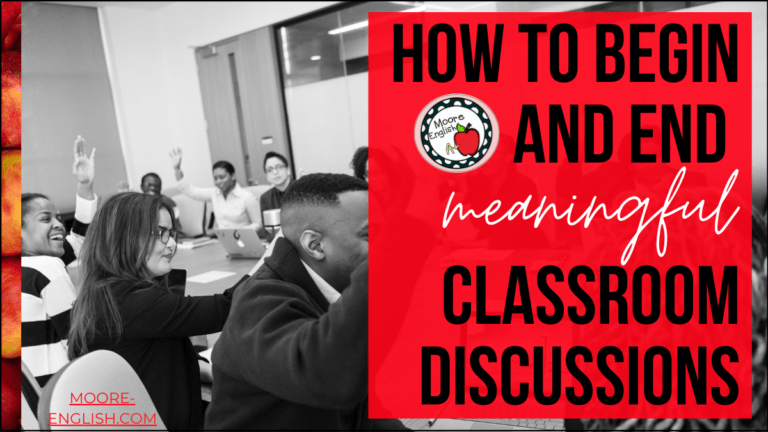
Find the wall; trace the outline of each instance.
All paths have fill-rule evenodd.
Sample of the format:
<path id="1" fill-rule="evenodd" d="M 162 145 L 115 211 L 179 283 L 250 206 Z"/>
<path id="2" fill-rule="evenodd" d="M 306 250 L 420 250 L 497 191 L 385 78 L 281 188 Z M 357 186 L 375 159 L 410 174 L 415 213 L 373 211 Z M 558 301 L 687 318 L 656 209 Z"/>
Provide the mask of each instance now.
<path id="1" fill-rule="evenodd" d="M 125 177 L 125 165 L 121 152 L 121 145 L 114 108 L 111 85 L 102 43 L 97 11 L 93 8 L 32 2 L 23 2 L 22 9 L 24 35 L 22 63 L 22 80 L 24 84 L 22 99 L 22 133 L 24 137 L 22 181 L 22 192 L 34 192 L 46 194 L 61 212 L 74 212 L 77 181 L 72 174 L 73 144 L 79 134 L 85 139 L 85 151 L 89 156 L 92 148 L 97 148 L 95 193 L 101 197 L 113 194 L 118 181 Z"/>
<path id="2" fill-rule="evenodd" d="M 155 171 L 163 178 L 165 187 L 173 186 L 175 181 L 168 153 L 172 147 L 181 147 L 185 155 L 182 167 L 186 175 L 197 185 L 212 186 L 210 170 L 212 164 L 208 143 L 199 82 L 194 54 L 194 48 L 285 20 L 329 6 L 338 2 L 295 2 L 288 6 L 277 2 L 251 3 L 228 2 L 210 3 L 177 2 L 156 11 L 145 11 L 110 5 L 101 8 L 103 31 L 110 65 L 118 118 L 120 122 L 129 181 L 134 189 L 138 188 L 140 177 L 148 171 Z"/>

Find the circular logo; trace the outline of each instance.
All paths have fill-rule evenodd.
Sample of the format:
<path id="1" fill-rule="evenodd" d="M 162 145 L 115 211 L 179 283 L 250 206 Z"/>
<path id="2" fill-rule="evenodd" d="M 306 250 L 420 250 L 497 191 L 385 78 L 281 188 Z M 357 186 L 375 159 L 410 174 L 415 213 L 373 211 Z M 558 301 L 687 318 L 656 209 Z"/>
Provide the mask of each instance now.
<path id="1" fill-rule="evenodd" d="M 475 97 L 463 94 L 448 94 L 433 100 L 421 111 L 415 126 L 415 141 L 418 149 L 426 161 L 436 168 L 443 171 L 460 173 L 474 170 L 488 161 L 495 151 L 498 144 L 499 130 L 498 121 L 488 106 Z"/>

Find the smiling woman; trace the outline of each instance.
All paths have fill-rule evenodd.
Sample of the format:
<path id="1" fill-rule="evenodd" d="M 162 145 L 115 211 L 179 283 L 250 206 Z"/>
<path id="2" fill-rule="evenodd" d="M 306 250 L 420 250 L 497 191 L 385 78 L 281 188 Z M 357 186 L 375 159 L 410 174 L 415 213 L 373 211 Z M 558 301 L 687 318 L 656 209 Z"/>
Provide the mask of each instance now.
<path id="1" fill-rule="evenodd" d="M 163 422 L 171 429 L 201 429 L 203 422 L 203 408 L 200 396 L 200 371 L 196 354 L 188 337 L 220 332 L 228 315 L 235 286 L 221 294 L 199 297 L 187 297 L 171 291 L 169 287 L 168 276 L 176 249 L 176 234 L 172 211 L 159 196 L 129 192 L 118 194 L 106 200 L 96 215 L 81 254 L 81 273 L 83 281 L 81 291 L 72 309 L 68 358 L 73 359 L 95 350 L 106 349 L 121 355 L 131 365 L 142 380 Z"/>
<path id="2" fill-rule="evenodd" d="M 50 377 L 68 362 L 65 342 L 70 322 L 70 312 L 76 293 L 65 266 L 77 259 L 86 232 L 96 210 L 96 198 L 92 190 L 95 173 L 93 151 L 88 158 L 83 148 L 84 140 L 79 136 L 75 141 L 73 171 L 78 181 L 78 190 L 76 201 L 75 221 L 70 234 L 66 235 L 63 224 L 59 221 L 56 207 L 45 195 L 38 193 L 22 194 L 19 205 L 21 216 L 21 307 L 21 355 L 23 361 L 42 387 Z"/>
<path id="3" fill-rule="evenodd" d="M 241 187 L 237 182 L 233 165 L 226 161 L 218 161 L 212 166 L 212 171 L 215 188 L 200 188 L 192 185 L 181 170 L 182 152 L 181 148 L 174 148 L 170 154 L 178 188 L 183 194 L 195 200 L 212 203 L 215 217 L 219 228 L 250 228 L 257 230 L 262 227 L 259 205 L 254 195 L 249 191 Z"/>

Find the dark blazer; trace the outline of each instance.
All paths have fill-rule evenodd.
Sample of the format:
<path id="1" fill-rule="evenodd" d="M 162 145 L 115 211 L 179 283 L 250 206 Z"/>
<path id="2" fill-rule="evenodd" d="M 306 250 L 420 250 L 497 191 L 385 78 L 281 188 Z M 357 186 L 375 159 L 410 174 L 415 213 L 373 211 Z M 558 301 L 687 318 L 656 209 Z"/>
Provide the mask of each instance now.
<path id="1" fill-rule="evenodd" d="M 367 261 L 360 265 L 352 275 L 352 284 L 344 290 L 342 298 L 333 305 L 329 304 L 304 267 L 297 252 L 285 238 L 279 238 L 272 254 L 255 275 L 235 293 L 230 316 L 214 349 L 212 359 L 214 382 L 211 403 L 206 414 L 205 429 L 279 429 L 344 430 L 406 429 L 399 420 L 370 420 L 367 414 L 367 327 L 368 278 Z"/>
<path id="2" fill-rule="evenodd" d="M 135 370 L 145 386 L 165 426 L 170 429 L 201 429 L 205 420 L 201 396 L 200 372 L 196 353 L 190 341 L 189 336 L 204 335 L 220 331 L 229 313 L 233 294 L 238 284 L 221 294 L 197 297 L 183 296 L 161 288 L 132 289 L 117 296 L 118 307 L 124 324 L 122 338 L 117 341 L 102 335 L 89 345 L 90 350 L 106 349 L 121 355 Z"/>

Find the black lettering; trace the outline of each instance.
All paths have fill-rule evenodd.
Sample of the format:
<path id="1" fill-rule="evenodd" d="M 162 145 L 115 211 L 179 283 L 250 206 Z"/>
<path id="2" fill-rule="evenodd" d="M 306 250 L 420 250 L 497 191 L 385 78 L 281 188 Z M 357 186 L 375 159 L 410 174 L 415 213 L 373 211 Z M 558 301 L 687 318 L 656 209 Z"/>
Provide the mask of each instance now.
<path id="1" fill-rule="evenodd" d="M 675 109 L 673 105 L 662 105 L 662 112 L 661 116 L 662 128 L 662 135 L 661 139 L 662 147 L 662 163 L 670 163 L 671 154 L 670 129 L 674 134 L 675 142 L 681 162 L 686 163 L 691 162 L 691 137 L 690 133 L 691 127 L 691 105 L 682 105 L 683 113 L 683 120 L 682 129 L 677 119 Z"/>
<path id="2" fill-rule="evenodd" d="M 486 277 L 485 266 L 478 266 L 477 269 L 476 294 L 477 310 L 477 324 L 499 324 L 501 321 L 501 317 L 497 315 L 487 315 L 486 288 Z"/>
<path id="3" fill-rule="evenodd" d="M 717 52 L 719 52 L 724 71 L 728 82 L 736 82 L 738 74 L 738 33 L 736 24 L 729 24 L 728 28 L 729 34 L 728 48 L 726 46 L 722 30 L 719 24 L 709 24 L 708 29 L 708 58 L 709 64 L 708 73 L 710 82 L 717 82 Z"/>
<path id="4" fill-rule="evenodd" d="M 480 357 L 484 355 L 487 357 L 489 362 L 496 362 L 497 360 L 495 351 L 491 348 L 487 346 L 479 346 L 472 350 L 470 357 L 470 364 L 472 369 L 475 374 L 487 386 L 487 394 L 481 397 L 479 387 L 470 387 L 470 396 L 473 402 L 479 405 L 488 405 L 494 401 L 497 393 L 496 383 L 491 376 L 485 371 L 480 363 Z"/>
<path id="5" fill-rule="evenodd" d="M 557 403 L 560 397 L 561 387 L 561 348 L 556 346 L 552 348 L 552 356 L 551 360 L 552 366 L 552 380 L 551 378 L 552 387 L 551 396 L 544 396 L 544 354 L 543 347 L 539 346 L 534 346 L 534 385 L 533 383 L 535 401 L 543 405 L 551 405 Z"/>
<path id="6" fill-rule="evenodd" d="M 655 75 L 651 73 L 640 73 L 640 57 L 651 57 L 652 50 L 649 48 L 640 48 L 640 33 L 655 32 L 655 24 L 630 24 L 630 49 L 629 53 L 630 57 L 629 61 L 630 65 L 630 82 L 655 82 Z"/>
<path id="7" fill-rule="evenodd" d="M 670 323 L 680 325 L 688 323 L 693 318 L 694 303 L 694 296 L 693 275 L 691 271 L 688 267 L 678 265 L 670 268 L 666 275 L 665 283 L 666 289 L 666 315 Z M 683 277 L 683 311 L 681 315 L 676 315 L 676 294 L 677 288 L 676 283 L 678 274 Z"/>
<path id="8" fill-rule="evenodd" d="M 447 24 L 436 24 L 430 29 L 428 37 L 429 50 L 428 57 L 428 68 L 429 74 L 433 81 L 441 83 L 449 82 L 454 78 L 456 70 L 456 35 L 453 27 Z M 438 53 L 442 51 L 439 48 L 439 41 L 438 37 L 442 32 L 446 37 L 446 47 L 444 52 L 446 53 L 446 72 L 440 73 L 438 67 Z"/>
<path id="9" fill-rule="evenodd" d="M 589 349 L 583 346 L 575 346 L 568 350 L 566 357 L 566 365 L 568 370 L 575 379 L 581 384 L 583 391 L 581 396 L 576 396 L 575 387 L 568 386 L 565 391 L 567 400 L 575 405 L 584 405 L 590 401 L 593 393 L 593 388 L 589 379 L 578 367 L 576 360 L 576 356 L 582 356 L 585 362 L 592 362 L 592 355 Z"/>
<path id="10" fill-rule="evenodd" d="M 704 163 L 713 163 L 718 162 L 723 159 L 725 152 L 725 113 L 723 109 L 716 105 L 699 105 L 697 108 L 697 162 Z M 707 153 L 707 114 L 715 114 L 715 152 L 711 154 Z"/>
<path id="11" fill-rule="evenodd" d="M 512 313 L 523 313 L 525 324 L 533 324 L 533 316 L 526 274 L 524 266 L 512 266 L 510 272 L 507 294 L 506 298 L 502 323 L 505 324 L 511 324 Z M 520 286 L 521 305 L 514 305 L 515 294 L 518 281 Z"/>
<path id="12" fill-rule="evenodd" d="M 622 350 L 614 346 L 605 346 L 598 352 L 597 361 L 598 368 L 603 375 L 609 380 L 614 389 L 613 396 L 607 396 L 606 387 L 597 387 L 597 397 L 600 402 L 606 405 L 616 405 L 623 399 L 624 387 L 621 380 L 610 368 L 607 363 L 607 355 L 613 356 L 616 362 L 619 363 L 624 361 Z"/>
<path id="13" fill-rule="evenodd" d="M 469 24 L 460 24 L 465 72 L 467 82 L 479 82 L 481 65 L 483 69 L 485 82 L 497 82 L 498 80 L 504 24 L 496 24 L 495 29 L 493 53 L 492 60 L 489 45 L 487 24 L 478 24 L 474 57 L 472 51 L 472 47 L 469 28 Z"/>
<path id="14" fill-rule="evenodd" d="M 623 45 L 624 39 L 622 30 L 617 24 L 597 24 L 596 45 L 596 72 L 597 82 L 615 82 L 621 79 L 624 73 L 625 67 L 625 63 L 624 58 L 620 51 Z M 607 73 L 606 57 L 613 57 L 615 61 L 615 71 L 612 73 Z M 610 47 L 606 46 L 606 33 L 612 33 L 614 37 L 614 44 Z"/>
<path id="15" fill-rule="evenodd" d="M 633 275 L 633 316 L 636 322 L 646 325 L 653 324 L 659 319 L 661 306 L 660 304 L 661 290 L 660 274 L 655 267 L 646 265 L 637 268 Z M 643 282 L 643 276 L 650 276 L 651 310 L 648 315 L 643 315 L 643 293 L 645 289 Z"/>
<path id="16" fill-rule="evenodd" d="M 523 105 L 521 115 L 514 158 L 514 163 L 521 163 L 523 158 L 523 154 L 527 152 L 532 152 L 535 156 L 536 163 L 544 163 L 545 159 L 541 134 L 536 105 Z M 529 120 L 530 120 L 531 132 L 533 142 L 527 145 L 526 140 Z"/>
<path id="17" fill-rule="evenodd" d="M 670 44 L 670 36 L 672 32 L 677 34 L 678 43 L 683 44 L 687 43 L 687 35 L 683 26 L 675 23 L 671 23 L 664 26 L 660 33 L 660 74 L 665 81 L 676 83 L 681 81 L 685 77 L 687 70 L 687 51 L 684 49 L 675 49 L 673 55 L 677 60 L 677 72 L 673 74 L 670 70 L 669 52 Z"/>
<path id="18" fill-rule="evenodd" d="M 571 128 L 569 132 L 561 105 L 549 105 L 549 136 L 550 140 L 549 151 L 549 162 L 554 163 L 558 162 L 558 130 L 560 131 L 568 162 L 577 164 L 579 151 L 578 146 L 578 105 L 570 105 L 570 122 Z"/>
<path id="19" fill-rule="evenodd" d="M 595 282 L 595 275 L 592 269 L 587 266 L 580 265 L 573 268 L 569 273 L 569 286 L 574 295 L 581 301 L 585 308 L 585 315 L 578 315 L 577 306 L 568 306 L 568 315 L 571 321 L 575 324 L 587 324 L 591 322 L 595 314 L 595 305 L 591 296 L 580 287 L 578 280 L 578 275 L 584 275 L 587 282 Z"/>
<path id="20" fill-rule="evenodd" d="M 614 266 L 601 266 L 600 271 L 600 324 L 610 324 L 610 302 L 613 301 L 617 304 L 618 310 L 618 323 L 627 324 L 627 303 L 624 295 L 627 289 L 627 276 L 626 272 L 622 267 Z M 617 276 L 618 286 L 617 291 L 610 291 L 610 276 Z"/>
<path id="21" fill-rule="evenodd" d="M 628 370 L 629 374 L 629 405 L 638 405 L 638 380 L 639 382 L 638 373 L 638 347 L 634 346 L 629 346 L 629 366 Z"/>
<path id="22" fill-rule="evenodd" d="M 422 24 L 417 24 L 413 25 L 413 48 L 408 49 L 404 48 L 403 24 L 395 24 L 394 29 L 394 82 L 403 82 L 404 57 L 409 57 L 413 59 L 413 82 L 422 82 Z"/>
<path id="23" fill-rule="evenodd" d="M 641 138 L 653 138 L 653 129 L 643 129 L 641 125 L 641 114 L 648 113 L 656 113 L 656 105 L 631 105 L 631 163 L 656 163 L 656 154 L 643 154 L 641 148 Z"/>
<path id="24" fill-rule="evenodd" d="M 465 347 L 461 346 L 457 346 L 455 349 L 456 356 L 455 361 L 455 380 L 456 384 L 455 391 L 455 400 L 457 405 L 461 405 L 465 404 L 465 385 L 466 381 L 465 377 L 466 373 L 465 368 Z"/>
<path id="25" fill-rule="evenodd" d="M 689 347 L 678 347 L 678 364 L 677 379 L 678 377 L 677 390 L 678 395 L 677 402 L 680 406 L 687 404 L 687 383 L 686 374 L 690 379 L 692 388 L 697 405 L 702 405 L 706 404 L 707 395 L 706 376 L 707 364 L 706 366 L 707 358 L 706 347 L 698 347 L 698 367 L 694 366 L 692 355 Z"/>
<path id="26" fill-rule="evenodd" d="M 612 154 L 613 131 L 612 112 L 607 106 L 601 105 L 585 105 L 585 163 L 602 163 L 608 161 Z M 603 152 L 599 154 L 595 154 L 595 135 L 594 131 L 595 127 L 595 114 L 601 114 L 603 117 Z"/>
<path id="27" fill-rule="evenodd" d="M 528 82 L 537 82 L 537 33 L 543 33 L 547 31 L 547 27 L 546 24 L 519 24 L 519 32 L 524 33 L 528 33 Z"/>
<path id="28" fill-rule="evenodd" d="M 739 393 L 738 383 L 728 371 L 722 366 L 722 357 L 727 355 L 730 362 L 739 362 L 738 354 L 731 346 L 720 346 L 713 351 L 712 358 L 712 366 L 714 371 L 725 383 L 728 388 L 728 395 L 723 397 L 721 387 L 713 387 L 712 392 L 713 400 L 720 405 L 730 405 L 736 401 Z"/>
<path id="29" fill-rule="evenodd" d="M 462 303 L 460 315 L 455 315 L 453 309 L 453 284 L 454 276 L 460 275 L 462 280 L 461 284 L 468 287 L 471 283 L 471 275 L 468 269 L 462 266 L 454 265 L 447 269 L 444 276 L 444 315 L 449 323 L 458 325 L 466 323 L 469 319 L 471 315 L 471 304 L 467 302 Z"/>
<path id="30" fill-rule="evenodd" d="M 660 346 L 653 346 L 646 351 L 644 358 L 644 392 L 646 400 L 653 405 L 661 405 L 666 404 L 670 400 L 672 392 L 672 359 L 671 354 L 667 348 Z M 654 366 L 654 356 L 661 356 L 662 362 L 662 368 L 660 381 L 662 385 L 662 392 L 658 397 L 654 393 L 654 381 L 658 381 L 659 375 Z"/>
<path id="31" fill-rule="evenodd" d="M 713 271 L 711 266 L 702 266 L 699 270 L 699 324 L 707 324 L 708 320 L 708 313 L 707 302 L 711 303 L 712 317 L 713 324 L 722 324 L 725 311 L 726 298 L 728 305 L 728 324 L 737 324 L 738 319 L 737 312 L 737 277 L 736 266 L 725 266 L 724 269 L 720 293 L 720 297 L 718 300 L 714 279 Z"/>
<path id="32" fill-rule="evenodd" d="M 577 33 L 574 27 L 569 24 L 562 23 L 554 26 L 550 34 L 550 72 L 552 77 L 559 82 L 570 82 L 576 77 L 578 68 L 578 42 Z M 565 32 L 568 36 L 568 66 L 565 73 L 561 73 L 559 68 L 560 58 L 560 35 Z"/>
<path id="33" fill-rule="evenodd" d="M 539 289 L 542 293 L 552 304 L 554 308 L 553 315 L 547 315 L 545 306 L 541 306 L 537 307 L 537 316 L 542 323 L 549 324 L 557 324 L 562 320 L 564 313 L 564 306 L 562 301 L 558 295 L 550 288 L 547 282 L 547 276 L 553 274 L 556 282 L 562 282 L 564 278 L 562 271 L 558 267 L 549 265 L 542 268 L 537 275 L 537 282 Z"/>
<path id="34" fill-rule="evenodd" d="M 527 400 L 529 389 L 529 384 L 521 382 L 519 395 L 515 396 L 511 394 L 511 385 L 512 381 L 511 374 L 511 357 L 515 355 L 519 357 L 520 361 L 520 366 L 527 367 L 529 363 L 528 355 L 526 350 L 519 346 L 510 346 L 503 351 L 501 359 L 501 392 L 503 400 L 508 404 L 513 405 L 518 405 L 523 403 Z"/>
<path id="35" fill-rule="evenodd" d="M 427 405 L 432 405 L 445 403 L 448 399 L 450 392 L 450 358 L 447 350 L 441 347 L 422 347 L 422 404 Z M 438 394 L 434 396 L 431 393 L 431 357 L 437 355 L 440 360 L 440 389 Z"/>

